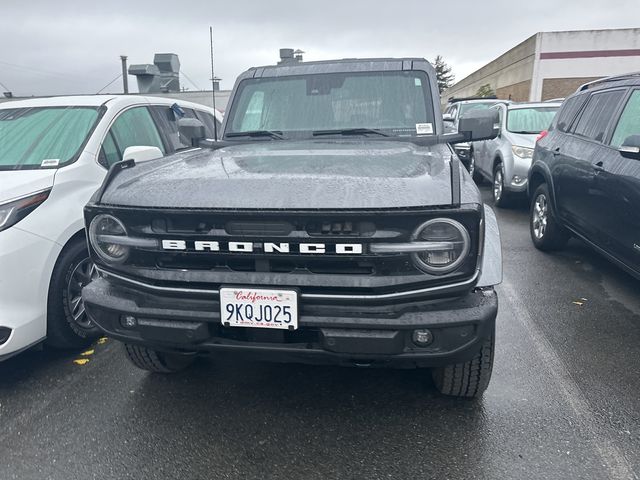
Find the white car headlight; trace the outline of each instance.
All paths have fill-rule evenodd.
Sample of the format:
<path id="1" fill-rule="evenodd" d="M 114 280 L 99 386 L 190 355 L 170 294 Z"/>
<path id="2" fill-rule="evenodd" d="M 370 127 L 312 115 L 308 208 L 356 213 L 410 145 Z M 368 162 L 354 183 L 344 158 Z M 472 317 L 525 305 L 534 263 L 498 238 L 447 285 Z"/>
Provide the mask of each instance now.
<path id="1" fill-rule="evenodd" d="M 427 251 L 413 253 L 412 258 L 417 267 L 428 273 L 435 274 L 445 274 L 454 270 L 463 263 L 470 249 L 470 236 L 466 228 L 460 223 L 455 220 L 446 218 L 437 218 L 428 221 L 419 226 L 412 236 L 412 240 L 417 241 L 433 242 L 439 244 L 439 248 L 431 248 Z"/>
<path id="2" fill-rule="evenodd" d="M 51 189 L 39 192 L 0 205 L 0 231 L 7 229 L 17 223 L 28 215 L 44 202 L 48 197 Z"/>
<path id="3" fill-rule="evenodd" d="M 520 146 L 514 146 L 516 145 L 512 146 L 512 151 L 514 155 L 520 158 L 525 159 L 532 159 L 533 155 L 534 149 L 526 147 Z"/>
<path id="4" fill-rule="evenodd" d="M 121 221 L 117 218 L 108 214 L 100 214 L 93 218 L 89 227 L 89 240 L 96 253 L 105 261 L 109 263 L 122 263 L 128 258 L 130 250 L 126 229 Z"/>

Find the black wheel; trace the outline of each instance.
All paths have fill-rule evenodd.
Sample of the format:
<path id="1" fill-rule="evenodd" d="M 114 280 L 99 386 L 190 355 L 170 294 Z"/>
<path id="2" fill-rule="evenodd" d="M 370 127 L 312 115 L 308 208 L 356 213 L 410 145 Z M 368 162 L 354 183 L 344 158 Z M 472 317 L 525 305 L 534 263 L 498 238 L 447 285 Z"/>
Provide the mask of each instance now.
<path id="1" fill-rule="evenodd" d="M 562 249 L 566 244 L 570 237 L 569 233 L 560 225 L 555 217 L 551 208 L 549 191 L 546 182 L 537 187 L 531 201 L 530 210 L 530 234 L 535 247 L 543 251 L 550 251 Z"/>
<path id="2" fill-rule="evenodd" d="M 141 369 L 156 373 L 173 373 L 181 371 L 190 366 L 195 360 L 195 355 L 161 352 L 138 345 L 124 344 L 125 351 L 130 361 L 137 367 Z"/>
<path id="3" fill-rule="evenodd" d="M 475 159 L 474 159 L 472 151 L 470 149 L 469 156 L 469 161 L 467 166 L 466 167 L 471 177 L 473 178 L 475 173 Z"/>
<path id="4" fill-rule="evenodd" d="M 85 310 L 81 295 L 82 288 L 92 281 L 97 275 L 94 264 L 90 260 L 84 238 L 67 246 L 58 259 L 54 269 L 50 285 L 48 299 L 47 332 L 47 344 L 56 348 L 78 348 L 88 344 L 100 335 L 99 329 L 91 320 Z"/>
<path id="5" fill-rule="evenodd" d="M 494 333 L 490 337 L 485 340 L 481 349 L 472 360 L 439 368 L 432 369 L 431 373 L 436 387 L 439 392 L 444 395 L 468 398 L 476 398 L 481 396 L 487 388 L 491 379 L 495 344 Z"/>
<path id="6" fill-rule="evenodd" d="M 477 185 L 481 185 L 482 184 L 484 180 L 482 176 L 476 168 L 475 163 L 475 157 L 473 151 L 471 149 L 470 156 L 469 172 L 472 178 Z"/>
<path id="7" fill-rule="evenodd" d="M 504 186 L 504 169 L 502 163 L 497 163 L 494 169 L 493 176 L 493 197 L 495 206 L 501 208 L 506 208 L 509 204 L 508 192 L 506 190 Z"/>

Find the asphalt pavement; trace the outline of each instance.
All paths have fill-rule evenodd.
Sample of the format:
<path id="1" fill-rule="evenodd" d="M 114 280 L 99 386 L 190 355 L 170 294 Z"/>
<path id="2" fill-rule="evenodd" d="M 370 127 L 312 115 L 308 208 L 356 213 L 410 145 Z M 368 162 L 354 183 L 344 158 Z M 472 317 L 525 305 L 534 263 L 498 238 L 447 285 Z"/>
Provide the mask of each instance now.
<path id="1" fill-rule="evenodd" d="M 573 239 L 561 253 L 545 254 L 534 249 L 530 240 L 525 207 L 497 211 L 502 237 L 505 282 L 498 288 L 500 301 L 495 367 L 491 385 L 480 401 L 462 401 L 439 396 L 425 372 L 258 363 L 226 356 L 201 360 L 186 373 L 168 376 L 151 375 L 129 365 L 118 343 L 109 339 L 81 352 L 31 351 L 0 364 L 0 479 L 219 479 L 231 478 L 254 479 L 415 479 L 632 479 L 640 477 L 640 283 Z"/>

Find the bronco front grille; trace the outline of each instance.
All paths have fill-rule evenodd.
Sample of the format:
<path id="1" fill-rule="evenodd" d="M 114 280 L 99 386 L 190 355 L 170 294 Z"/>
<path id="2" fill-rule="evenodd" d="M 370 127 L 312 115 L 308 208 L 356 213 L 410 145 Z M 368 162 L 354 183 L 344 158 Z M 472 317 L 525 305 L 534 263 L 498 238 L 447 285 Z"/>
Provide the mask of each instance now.
<path id="1" fill-rule="evenodd" d="M 314 282 L 311 278 L 329 275 L 342 275 L 367 278 L 414 276 L 420 283 L 432 279 L 440 283 L 447 278 L 458 280 L 473 277 L 477 267 L 481 228 L 481 210 L 478 205 L 472 208 L 450 209 L 433 209 L 426 211 L 406 210 L 363 212 L 316 212 L 194 211 L 190 210 L 168 211 L 159 209 L 139 210 L 111 207 L 107 210 L 122 220 L 130 237 L 157 239 L 158 247 L 138 247 L 133 250 L 126 264 L 126 268 L 154 269 L 177 272 L 176 276 L 184 278 L 192 271 L 224 273 L 233 272 L 309 275 L 310 284 Z M 370 246 L 377 243 L 410 242 L 416 228 L 429 219 L 437 217 L 452 217 L 465 225 L 470 234 L 471 246 L 466 261 L 452 275 L 433 277 L 416 268 L 409 253 L 372 253 Z M 280 251 L 266 250 L 265 245 L 284 243 L 294 246 L 305 243 L 326 245 L 326 249 L 321 252 Z M 162 241 L 167 239 L 186 244 L 190 247 L 179 251 L 162 248 Z M 196 242 L 210 242 L 221 246 L 219 251 L 202 250 L 197 252 L 194 246 Z M 362 247 L 362 252 L 337 252 L 337 245 L 357 245 Z M 248 252 L 229 251 L 230 243 L 249 244 L 252 248 Z"/>

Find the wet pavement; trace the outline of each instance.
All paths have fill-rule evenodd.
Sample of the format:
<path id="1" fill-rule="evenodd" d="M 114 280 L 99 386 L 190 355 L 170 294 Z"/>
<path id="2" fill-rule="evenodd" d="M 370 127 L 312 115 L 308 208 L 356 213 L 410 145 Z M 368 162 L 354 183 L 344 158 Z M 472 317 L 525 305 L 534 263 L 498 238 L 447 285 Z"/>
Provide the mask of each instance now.
<path id="1" fill-rule="evenodd" d="M 425 372 L 265 364 L 228 357 L 200 360 L 191 371 L 172 376 L 154 376 L 130 366 L 116 341 L 96 345 L 88 356 L 35 350 L 0 364 L 0 479 L 244 478 L 366 479 L 391 478 L 484 479 L 633 479 L 640 475 L 640 283 L 573 239 L 562 253 L 546 254 L 535 250 L 529 238 L 526 209 L 497 210 L 503 240 L 504 281 L 500 288 L 496 361 L 491 385 L 481 401 L 460 401 L 439 396 Z M 83 366 L 73 361 L 78 359 L 89 359 Z"/>

